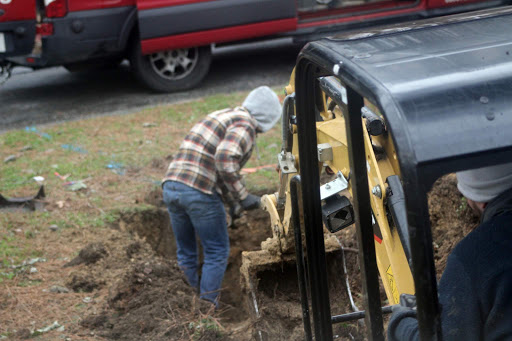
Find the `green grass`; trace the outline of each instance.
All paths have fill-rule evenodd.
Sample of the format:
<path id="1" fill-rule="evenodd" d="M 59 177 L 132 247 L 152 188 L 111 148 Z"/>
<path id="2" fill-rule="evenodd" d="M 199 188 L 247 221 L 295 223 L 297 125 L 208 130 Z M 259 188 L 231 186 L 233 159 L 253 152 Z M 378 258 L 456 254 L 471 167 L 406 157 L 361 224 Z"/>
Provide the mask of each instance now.
<path id="1" fill-rule="evenodd" d="M 5 280 L 12 280 L 22 268 L 13 269 L 9 267 L 12 265 L 20 265 L 25 259 L 31 258 L 42 257 L 42 251 L 35 250 L 28 246 L 23 244 L 18 237 L 12 236 L 4 236 L 0 241 L 0 284 Z"/>
<path id="2" fill-rule="evenodd" d="M 13 154 L 18 157 L 14 162 L 0 164 L 0 193 L 7 197 L 16 197 L 34 195 L 40 186 L 33 180 L 34 175 L 44 177 L 47 211 L 0 213 L 0 281 L 11 279 L 17 274 L 7 266 L 20 263 L 27 258 L 42 256 L 35 245 L 39 233 L 47 232 L 48 226 L 55 224 L 61 229 L 98 229 L 107 228 L 116 221 L 123 211 L 145 210 L 150 206 L 144 202 L 145 194 L 157 187 L 166 170 L 152 165 L 156 159 L 167 166 L 169 159 L 177 150 L 183 138 L 193 125 L 209 113 L 217 110 L 241 105 L 247 93 L 240 92 L 210 96 L 193 102 L 186 102 L 146 109 L 134 114 L 119 116 L 106 116 L 36 128 L 37 131 L 16 130 L 0 134 L 0 161 Z M 249 168 L 277 163 L 276 155 L 280 152 L 280 124 L 268 132 L 257 136 L 258 154 L 254 149 L 253 155 L 245 167 Z M 250 191 L 261 193 L 267 191 L 271 193 L 276 189 L 279 181 L 277 173 L 272 169 L 265 169 L 245 176 L 247 186 Z M 74 192 L 64 185 L 66 181 L 85 180 L 88 189 Z M 107 164 L 119 164 L 118 174 L 107 168 Z M 69 176 L 65 181 L 57 177 L 54 172 Z M 154 127 L 143 127 L 146 122 L 155 123 Z M 23 234 L 13 232 L 19 228 L 23 230 Z M 68 149 L 61 147 L 67 145 Z"/>
<path id="3" fill-rule="evenodd" d="M 18 282 L 17 286 L 20 287 L 25 287 L 36 286 L 42 283 L 44 281 L 37 279 L 35 280 L 23 280 L 19 282 Z"/>
<path id="4" fill-rule="evenodd" d="M 203 335 L 207 332 L 211 332 L 213 331 L 216 337 L 221 337 L 222 335 L 220 327 L 216 320 L 209 316 L 206 317 L 194 322 L 189 322 L 189 329 L 193 331 L 193 339 L 196 340 L 201 339 Z"/>
<path id="5" fill-rule="evenodd" d="M 14 131 L 4 135 L 6 136 L 2 139 L 3 144 L 7 147 L 13 148 L 20 149 L 26 146 L 30 146 L 35 149 L 40 149 L 44 146 L 47 141 L 47 139 L 39 137 L 37 134 L 25 131 L 26 130 L 17 130 L 19 131 Z"/>

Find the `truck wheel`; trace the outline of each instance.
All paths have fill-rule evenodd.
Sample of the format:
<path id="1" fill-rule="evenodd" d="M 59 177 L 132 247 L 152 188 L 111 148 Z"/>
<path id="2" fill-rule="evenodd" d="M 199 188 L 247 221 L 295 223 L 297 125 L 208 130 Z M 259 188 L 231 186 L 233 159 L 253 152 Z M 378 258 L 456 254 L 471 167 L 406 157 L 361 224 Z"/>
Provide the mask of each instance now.
<path id="1" fill-rule="evenodd" d="M 140 42 L 133 45 L 130 61 L 134 72 L 137 78 L 145 85 L 151 89 L 160 92 L 170 92 L 186 90 L 195 87 L 201 82 L 208 72 L 211 61 L 211 51 L 209 46 L 188 48 L 171 50 L 150 54 L 145 56 L 141 54 Z"/>

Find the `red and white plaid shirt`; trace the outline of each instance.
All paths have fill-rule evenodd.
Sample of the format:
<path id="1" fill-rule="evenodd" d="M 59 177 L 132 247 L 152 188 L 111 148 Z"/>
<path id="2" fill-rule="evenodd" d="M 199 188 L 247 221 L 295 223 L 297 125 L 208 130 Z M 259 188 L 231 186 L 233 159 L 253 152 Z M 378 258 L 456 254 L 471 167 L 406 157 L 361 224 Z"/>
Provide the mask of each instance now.
<path id="1" fill-rule="evenodd" d="M 177 181 L 208 194 L 212 194 L 216 191 L 231 196 L 230 200 L 242 200 L 247 197 L 248 192 L 242 181 L 239 171 L 248 160 L 251 155 L 256 135 L 257 123 L 244 108 L 239 107 L 217 111 L 210 114 L 194 126 L 183 141 L 177 154 L 169 166 L 163 181 Z"/>

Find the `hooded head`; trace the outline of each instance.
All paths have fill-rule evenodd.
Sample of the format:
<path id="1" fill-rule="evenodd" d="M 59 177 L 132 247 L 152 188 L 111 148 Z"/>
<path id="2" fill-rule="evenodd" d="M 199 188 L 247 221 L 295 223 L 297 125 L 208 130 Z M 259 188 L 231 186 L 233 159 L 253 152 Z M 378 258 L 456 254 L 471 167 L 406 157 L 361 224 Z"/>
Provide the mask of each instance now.
<path id="1" fill-rule="evenodd" d="M 512 163 L 493 166 L 458 172 L 456 173 L 458 182 L 457 186 L 460 192 L 467 198 L 473 201 L 483 203 L 489 202 L 503 192 L 511 188 L 512 188 Z"/>
<path id="2" fill-rule="evenodd" d="M 251 115 L 258 123 L 258 128 L 263 132 L 270 130 L 277 122 L 281 116 L 281 105 L 278 97 L 268 86 L 260 86 L 249 93 L 242 105 L 242 106 L 248 110 Z"/>

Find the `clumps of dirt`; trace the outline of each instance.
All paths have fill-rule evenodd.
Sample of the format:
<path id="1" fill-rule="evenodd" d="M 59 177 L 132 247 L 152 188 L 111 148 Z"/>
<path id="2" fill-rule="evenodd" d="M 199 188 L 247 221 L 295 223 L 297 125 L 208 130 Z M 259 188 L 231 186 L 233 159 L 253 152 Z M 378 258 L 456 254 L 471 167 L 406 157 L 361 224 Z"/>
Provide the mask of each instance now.
<path id="1" fill-rule="evenodd" d="M 102 242 L 91 243 L 79 252 L 77 258 L 90 260 L 95 259 L 94 263 L 90 261 L 84 262 L 74 262 L 75 258 L 67 264 L 68 268 L 72 262 L 74 267 L 65 284 L 75 292 L 94 292 L 100 296 L 107 295 L 103 292 L 112 286 L 118 279 L 121 276 L 132 268 L 134 262 L 140 261 L 150 258 L 154 258 L 155 254 L 149 245 L 140 240 L 135 236 L 115 230 L 111 230 L 102 235 Z M 137 251 L 131 253 L 131 257 L 128 257 L 127 250 L 133 249 L 135 244 L 138 244 Z M 90 255 L 102 255 L 94 257 Z"/>
<path id="2" fill-rule="evenodd" d="M 151 168 L 162 171 L 162 173 L 164 172 L 168 164 L 168 162 L 163 160 L 162 158 L 153 158 L 150 164 Z M 169 157 L 168 155 L 167 159 Z"/>
<path id="3" fill-rule="evenodd" d="M 196 329 L 190 327 L 214 311 L 211 304 L 198 299 L 193 289 L 188 285 L 184 276 L 178 267 L 176 261 L 161 261 L 153 259 L 146 262 L 139 262 L 112 287 L 108 299 L 109 308 L 115 310 L 114 314 L 105 312 L 99 315 L 89 317 L 83 320 L 82 325 L 96 330 L 96 333 L 109 339 L 136 340 L 182 340 L 191 339 Z M 218 338 L 218 334 L 214 332 L 212 339 L 203 334 L 201 340 L 228 340 L 224 338 Z"/>
<path id="4" fill-rule="evenodd" d="M 272 236 L 270 225 L 270 219 L 268 213 L 261 210 L 247 211 L 240 218 L 235 220 L 233 226 L 229 229 L 230 247 L 230 252 L 228 264 L 223 283 L 223 287 L 221 293 L 221 310 L 218 315 L 225 321 L 232 322 L 239 322 L 249 318 L 251 313 L 247 310 L 246 297 L 240 285 L 240 268 L 242 261 L 242 251 L 255 251 L 260 249 L 261 242 Z"/>
<path id="5" fill-rule="evenodd" d="M 256 286 L 257 302 L 261 317 L 256 321 L 253 331 L 253 339 L 260 339 L 260 335 L 263 340 L 304 340 L 304 334 L 302 315 L 302 309 L 297 279 L 296 264 L 292 262 L 287 262 L 268 270 L 257 274 L 258 282 Z M 327 274 L 329 279 L 328 285 L 331 310 L 334 315 L 350 312 L 351 308 L 345 286 L 345 280 L 343 274 L 343 261 L 341 252 L 333 252 L 326 255 Z M 333 333 L 342 339 L 363 340 L 364 330 L 355 322 L 333 325 Z"/>
<path id="6" fill-rule="evenodd" d="M 64 267 L 69 267 L 78 265 L 82 264 L 86 264 L 86 265 L 95 263 L 104 257 L 108 254 L 103 243 L 100 242 L 96 243 L 91 243 L 89 244 L 79 252 L 78 256 L 71 260 L 71 261 L 64 265 Z"/>
<path id="7" fill-rule="evenodd" d="M 237 340 L 246 340 L 250 338 L 247 331 L 251 326 L 250 314 L 245 307 L 245 294 L 241 291 L 239 271 L 242 251 L 259 249 L 262 241 L 271 236 L 268 213 L 261 211 L 248 212 L 235 222 L 237 229 L 230 229 L 230 255 L 221 293 L 219 309 L 213 313 L 211 304 L 198 299 L 197 293 L 188 285 L 182 272 L 176 264 L 176 248 L 167 212 L 157 207 L 143 210 L 136 210 L 122 213 L 111 238 L 104 242 L 109 255 L 96 263 L 85 266 L 76 273 L 71 274 L 69 283 L 79 284 L 82 291 L 87 282 L 105 280 L 105 284 L 98 289 L 102 292 L 108 289 L 102 313 L 91 313 L 82 322 L 82 326 L 90 329 L 108 339 L 139 340 L 228 340 L 232 337 Z M 110 269 L 115 269 L 114 274 L 105 279 Z"/>
<path id="8" fill-rule="evenodd" d="M 176 248 L 175 240 L 171 228 L 169 215 L 166 210 L 157 207 L 153 207 L 148 209 L 122 212 L 118 221 L 117 226 L 121 231 L 126 231 L 132 234 L 136 234 L 140 238 L 149 244 L 157 254 L 166 257 L 171 257 L 175 256 Z"/>
<path id="9" fill-rule="evenodd" d="M 453 173 L 438 179 L 431 190 L 428 195 L 428 200 L 433 239 L 434 256 L 436 263 L 436 271 L 439 279 L 446 266 L 447 259 L 452 250 L 462 238 L 463 238 L 477 226 L 479 222 L 478 218 L 467 204 L 466 200 L 458 190 L 456 177 Z"/>
<path id="10" fill-rule="evenodd" d="M 105 281 L 96 279 L 82 274 L 75 274 L 67 283 L 67 287 L 71 288 L 75 292 L 85 292 L 89 293 L 101 287 L 105 284 Z"/>
<path id="11" fill-rule="evenodd" d="M 258 313 L 255 312 L 254 300 L 250 293 L 242 292 L 240 284 L 241 251 L 255 251 L 260 249 L 260 243 L 272 235 L 268 213 L 259 210 L 248 212 L 229 230 L 231 251 L 221 293 L 219 310 L 213 313 L 211 305 L 198 299 L 197 293 L 188 284 L 177 264 L 175 256 L 176 248 L 167 212 L 159 207 L 122 213 L 115 232 L 103 242 L 105 252 L 99 252 L 102 256 L 94 262 L 81 262 L 82 266 L 78 271 L 70 275 L 68 286 L 77 291 L 91 290 L 101 292 L 109 291 L 104 296 L 103 311 L 90 313 L 82 322 L 82 326 L 94 330 L 96 334 L 108 339 L 137 340 L 249 340 L 303 340 L 302 313 L 298 289 L 295 263 L 285 261 L 259 273 L 254 283 Z M 451 175 L 438 180 L 429 194 L 429 204 L 438 274 L 442 273 L 448 255 L 459 240 L 477 225 L 478 221 L 457 191 L 455 177 Z M 346 291 L 341 251 L 327 254 L 327 263 L 331 309 L 333 315 L 346 313 L 352 311 Z M 362 308 L 362 296 L 355 230 L 351 227 L 336 234 L 346 249 L 345 255 L 352 294 L 357 304 Z M 364 340 L 364 327 L 355 322 L 333 325 L 333 333 L 342 339 Z M 162 198 L 157 190 L 146 195 L 155 198 Z"/>
<path id="12" fill-rule="evenodd" d="M 126 253 L 127 257 L 131 259 L 135 255 L 139 252 L 141 251 L 142 245 L 139 241 L 137 241 L 129 245 L 128 246 L 126 249 Z"/>
<path id="13" fill-rule="evenodd" d="M 161 187 L 157 187 L 147 193 L 144 198 L 144 202 L 151 205 L 158 207 L 164 207 L 165 205 L 163 201 L 163 194 L 162 189 Z"/>
<path id="14" fill-rule="evenodd" d="M 30 339 L 32 336 L 32 334 L 28 328 L 25 328 L 18 330 L 15 335 L 17 339 L 26 340 L 26 339 Z"/>

